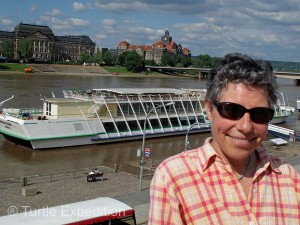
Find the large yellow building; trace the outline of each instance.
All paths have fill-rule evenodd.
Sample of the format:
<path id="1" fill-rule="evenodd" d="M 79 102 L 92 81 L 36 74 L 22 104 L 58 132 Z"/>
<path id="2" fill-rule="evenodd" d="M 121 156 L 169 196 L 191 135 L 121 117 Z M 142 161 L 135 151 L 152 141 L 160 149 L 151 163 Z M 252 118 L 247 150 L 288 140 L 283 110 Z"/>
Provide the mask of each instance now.
<path id="1" fill-rule="evenodd" d="M 74 61 L 78 61 L 82 53 L 85 53 L 89 55 L 94 55 L 95 47 L 95 43 L 87 36 L 74 36 L 70 35 L 66 36 L 55 36 L 52 30 L 48 26 L 19 23 L 12 32 L 4 31 L 0 31 L 0 42 L 4 40 L 12 40 L 14 43 L 14 59 L 19 60 L 20 58 L 18 54 L 18 45 L 21 39 L 28 39 L 33 41 L 33 53 L 32 58 L 37 61 L 67 61 L 65 60 Z M 2 52 L 0 52 L 1 56 L 4 56 Z"/>

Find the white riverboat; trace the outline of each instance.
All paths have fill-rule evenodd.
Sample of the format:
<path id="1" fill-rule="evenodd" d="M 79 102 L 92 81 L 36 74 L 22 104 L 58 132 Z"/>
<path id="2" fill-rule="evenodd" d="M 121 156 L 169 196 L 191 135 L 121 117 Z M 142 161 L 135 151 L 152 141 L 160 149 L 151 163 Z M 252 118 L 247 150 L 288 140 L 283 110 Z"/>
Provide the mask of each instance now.
<path id="1" fill-rule="evenodd" d="M 6 139 L 28 146 L 34 149 L 39 149 L 96 144 L 108 142 L 133 140 L 134 139 L 141 139 L 144 133 L 148 138 L 184 134 L 188 130 L 190 126 L 196 124 L 193 128 L 193 132 L 210 132 L 210 123 L 206 116 L 204 104 L 205 89 L 140 88 L 113 88 L 111 89 L 96 89 L 84 91 L 74 90 L 63 90 L 64 98 L 42 98 L 43 105 L 42 109 L 25 109 L 3 108 L 0 117 L 0 131 Z"/>
<path id="2" fill-rule="evenodd" d="M 288 117 L 292 116 L 296 108 L 289 106 L 287 97 L 285 97 L 283 92 L 278 92 L 277 95 L 278 95 L 278 99 L 277 103 L 274 107 L 275 113 L 274 111 L 274 116 L 270 123 L 271 124 L 275 124 L 284 123 Z"/>

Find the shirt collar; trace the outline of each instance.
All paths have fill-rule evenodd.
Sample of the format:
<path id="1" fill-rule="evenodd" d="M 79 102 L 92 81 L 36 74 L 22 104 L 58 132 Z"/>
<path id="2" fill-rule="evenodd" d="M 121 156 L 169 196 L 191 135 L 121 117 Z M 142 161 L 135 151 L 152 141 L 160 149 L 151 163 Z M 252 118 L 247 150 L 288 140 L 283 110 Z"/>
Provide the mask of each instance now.
<path id="1" fill-rule="evenodd" d="M 204 171 L 214 162 L 217 155 L 215 151 L 211 145 L 212 137 L 210 137 L 206 139 L 204 144 L 202 148 L 203 148 L 202 155 L 201 153 L 200 160 L 200 164 L 202 171 Z"/>
<path id="2" fill-rule="evenodd" d="M 263 145 L 262 145 L 258 147 L 257 150 L 259 157 L 258 168 L 263 168 L 264 170 L 268 170 L 266 169 L 269 168 L 275 172 L 275 173 L 279 173 L 283 172 L 279 168 L 283 161 L 273 156 L 269 155 L 267 151 Z"/>
<path id="3" fill-rule="evenodd" d="M 262 168 L 266 171 L 268 167 L 276 173 L 281 173 L 279 166 L 280 166 L 282 162 L 276 158 L 272 156 L 270 156 L 265 148 L 262 145 L 257 148 L 257 150 L 259 157 L 258 168 Z M 217 155 L 214 149 L 211 144 L 212 138 L 213 137 L 210 137 L 206 139 L 204 144 L 202 153 L 200 157 L 200 164 L 202 171 L 204 171 L 212 165 L 212 164 L 216 159 Z"/>

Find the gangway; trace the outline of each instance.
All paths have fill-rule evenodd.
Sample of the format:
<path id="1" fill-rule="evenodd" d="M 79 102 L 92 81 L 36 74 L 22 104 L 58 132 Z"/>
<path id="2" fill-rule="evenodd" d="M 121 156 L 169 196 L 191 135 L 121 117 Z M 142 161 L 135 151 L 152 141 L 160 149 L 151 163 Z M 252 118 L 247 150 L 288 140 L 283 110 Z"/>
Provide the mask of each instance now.
<path id="1" fill-rule="evenodd" d="M 283 138 L 284 139 L 296 141 L 300 141 L 300 131 L 298 131 L 282 127 L 271 124 L 269 124 L 268 129 L 269 134 L 271 134 L 277 137 Z"/>

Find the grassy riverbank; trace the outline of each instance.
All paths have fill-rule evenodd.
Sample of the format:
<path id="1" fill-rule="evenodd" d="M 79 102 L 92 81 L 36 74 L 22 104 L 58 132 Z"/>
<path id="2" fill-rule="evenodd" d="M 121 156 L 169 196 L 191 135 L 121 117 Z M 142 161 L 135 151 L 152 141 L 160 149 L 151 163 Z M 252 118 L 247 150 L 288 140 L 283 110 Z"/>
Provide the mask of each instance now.
<path id="1" fill-rule="evenodd" d="M 24 64 L 8 63 L 0 63 L 0 69 L 1 71 L 18 72 L 24 72 L 24 69 L 29 67 L 28 65 Z"/>
<path id="2" fill-rule="evenodd" d="M 45 66 L 54 67 L 64 67 L 64 71 L 59 70 L 57 71 L 54 70 L 50 72 L 50 71 L 43 72 L 35 69 L 35 64 L 27 64 L 5 63 L 0 63 L 0 74 L 4 75 L 11 74 L 25 74 L 24 69 L 27 68 L 32 68 L 34 73 L 29 73 L 27 74 L 42 75 L 68 75 L 91 76 L 110 76 L 133 77 L 138 77 L 143 78 L 147 77 L 174 78 L 193 78 L 193 76 L 189 76 L 185 74 L 169 73 L 171 74 L 161 73 L 156 71 L 152 71 L 137 73 L 127 71 L 125 67 L 94 67 L 79 65 L 70 65 L 48 64 L 50 65 L 45 64 Z M 87 68 L 92 68 L 93 70 L 97 69 L 105 71 L 104 73 L 100 72 L 101 73 L 93 72 L 86 72 L 84 73 L 79 71 L 86 69 Z M 36 64 L 36 66 L 40 66 L 43 64 Z M 76 73 L 73 71 L 77 69 Z"/>

